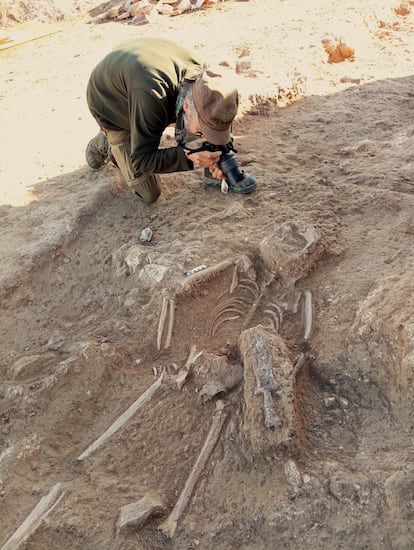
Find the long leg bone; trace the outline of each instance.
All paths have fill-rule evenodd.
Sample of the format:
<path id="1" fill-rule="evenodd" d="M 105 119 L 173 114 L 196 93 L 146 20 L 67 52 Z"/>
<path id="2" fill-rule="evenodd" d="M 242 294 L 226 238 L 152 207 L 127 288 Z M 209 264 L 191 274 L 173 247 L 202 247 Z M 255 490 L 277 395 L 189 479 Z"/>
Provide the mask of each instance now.
<path id="1" fill-rule="evenodd" d="M 174 299 L 170 299 L 169 302 L 169 320 L 167 336 L 166 341 L 164 348 L 164 349 L 168 349 L 170 345 L 172 336 L 173 325 L 174 321 L 174 314 L 175 306 Z"/>
<path id="2" fill-rule="evenodd" d="M 162 383 L 163 379 L 163 372 L 158 379 L 112 424 L 109 428 L 78 457 L 78 461 L 82 461 L 104 443 L 108 439 L 120 428 L 142 407 L 150 400 Z"/>
<path id="3" fill-rule="evenodd" d="M 167 311 L 169 310 L 169 314 L 168 327 L 166 339 L 165 344 L 163 350 L 168 349 L 171 343 L 172 332 L 173 328 L 175 307 L 175 302 L 173 298 L 169 298 L 166 296 L 164 296 L 160 316 L 158 327 L 157 336 L 157 348 L 160 352 L 161 348 L 161 343 L 164 330 L 164 327 L 167 315 Z"/>
<path id="4" fill-rule="evenodd" d="M 168 304 L 168 299 L 166 296 L 163 298 L 163 302 L 159 321 L 157 337 L 157 349 L 160 350 L 161 348 L 161 341 L 167 312 Z"/>
<path id="5" fill-rule="evenodd" d="M 15 532 L 6 542 L 1 548 L 1 550 L 17 550 L 24 541 L 34 532 L 49 513 L 58 503 L 64 495 L 64 486 L 61 482 L 54 485 L 46 496 L 42 497 L 30 514 Z"/>
<path id="6" fill-rule="evenodd" d="M 186 482 L 183 490 L 178 500 L 166 521 L 161 524 L 159 528 L 170 538 L 174 536 L 179 519 L 187 507 L 196 484 L 203 469 L 217 442 L 221 432 L 222 428 L 227 416 L 224 410 L 224 404 L 222 400 L 217 401 L 212 423 L 210 430 L 195 464 Z"/>
<path id="7" fill-rule="evenodd" d="M 304 340 L 307 341 L 311 333 L 312 327 L 312 294 L 310 290 L 306 290 L 305 293 L 305 323 Z"/>

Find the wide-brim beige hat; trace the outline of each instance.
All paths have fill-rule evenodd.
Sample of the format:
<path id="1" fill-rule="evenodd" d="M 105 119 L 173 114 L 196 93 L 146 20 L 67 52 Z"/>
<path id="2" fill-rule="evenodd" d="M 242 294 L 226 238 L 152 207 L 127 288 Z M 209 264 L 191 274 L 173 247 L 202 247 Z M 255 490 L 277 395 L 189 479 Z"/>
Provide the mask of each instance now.
<path id="1" fill-rule="evenodd" d="M 239 102 L 239 95 L 237 90 L 230 78 L 219 75 L 210 76 L 205 70 L 194 82 L 193 87 L 193 102 L 198 115 L 201 130 L 204 139 L 215 145 L 223 145 L 229 143 L 231 136 L 231 129 L 232 123 L 237 113 Z"/>

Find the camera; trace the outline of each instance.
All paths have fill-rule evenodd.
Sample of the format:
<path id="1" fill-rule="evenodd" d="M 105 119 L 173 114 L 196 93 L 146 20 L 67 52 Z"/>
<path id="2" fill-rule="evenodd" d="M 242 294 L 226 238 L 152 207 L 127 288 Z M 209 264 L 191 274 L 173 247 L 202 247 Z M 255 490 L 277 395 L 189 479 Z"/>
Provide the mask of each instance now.
<path id="1" fill-rule="evenodd" d="M 256 186 L 256 182 L 255 178 L 247 174 L 239 168 L 235 155 L 237 152 L 233 145 L 233 140 L 224 145 L 216 145 L 206 141 L 201 144 L 199 148 L 191 150 L 192 153 L 204 150 L 211 152 L 221 151 L 222 154 L 218 163 L 219 168 L 221 169 L 229 186 L 229 192 L 233 188 L 237 187 L 238 192 L 245 193 L 250 193 Z"/>

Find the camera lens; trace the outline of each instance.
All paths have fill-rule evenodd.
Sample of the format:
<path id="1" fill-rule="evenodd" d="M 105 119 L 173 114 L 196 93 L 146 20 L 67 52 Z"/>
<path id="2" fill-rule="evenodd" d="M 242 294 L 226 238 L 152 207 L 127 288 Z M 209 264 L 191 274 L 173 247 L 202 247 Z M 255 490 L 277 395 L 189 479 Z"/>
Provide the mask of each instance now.
<path id="1" fill-rule="evenodd" d="M 234 155 L 229 155 L 225 154 L 227 155 L 222 155 L 221 159 L 219 163 L 219 166 L 225 175 L 228 181 L 232 186 L 240 182 L 244 178 L 244 174 L 240 169 Z"/>

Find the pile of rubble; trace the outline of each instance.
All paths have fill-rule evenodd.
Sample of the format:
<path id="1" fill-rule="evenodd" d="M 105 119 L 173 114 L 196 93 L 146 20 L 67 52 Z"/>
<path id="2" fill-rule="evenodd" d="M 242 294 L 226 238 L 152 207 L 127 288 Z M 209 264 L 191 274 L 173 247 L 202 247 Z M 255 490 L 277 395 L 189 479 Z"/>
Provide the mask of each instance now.
<path id="1" fill-rule="evenodd" d="M 125 0 L 114 5 L 103 13 L 92 19 L 91 23 L 99 23 L 111 20 L 121 20 L 133 24 L 144 24 L 152 21 L 150 20 L 159 15 L 176 16 L 194 10 L 201 8 L 202 6 L 216 3 L 221 0 Z"/>

